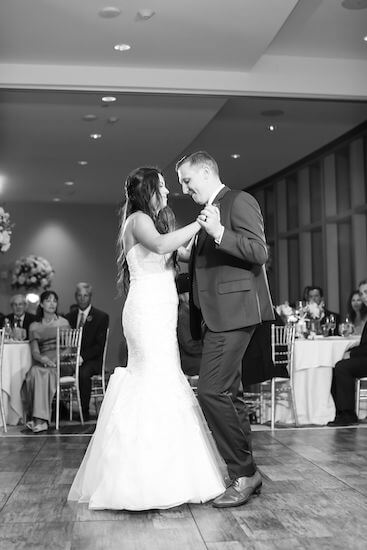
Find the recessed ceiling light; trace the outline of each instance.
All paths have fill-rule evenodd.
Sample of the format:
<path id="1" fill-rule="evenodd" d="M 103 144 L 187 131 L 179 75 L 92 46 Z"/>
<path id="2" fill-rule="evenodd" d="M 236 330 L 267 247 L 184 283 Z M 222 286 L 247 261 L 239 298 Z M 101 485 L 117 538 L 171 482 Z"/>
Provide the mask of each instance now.
<path id="1" fill-rule="evenodd" d="M 83 116 L 83 119 L 87 121 L 91 121 L 97 119 L 97 116 L 94 114 L 87 114 Z"/>
<path id="2" fill-rule="evenodd" d="M 236 159 L 240 158 L 240 154 L 236 153 L 232 154 L 231 153 L 231 158 Z"/>
<path id="3" fill-rule="evenodd" d="M 284 115 L 284 111 L 279 109 L 271 109 L 267 110 L 261 111 L 261 115 L 267 117 L 276 117 Z"/>
<path id="4" fill-rule="evenodd" d="M 273 132 L 277 130 L 277 126 L 273 124 L 269 124 L 271 125 L 267 125 L 269 126 L 267 127 L 270 132 Z"/>
<path id="5" fill-rule="evenodd" d="M 102 96 L 102 101 L 106 103 L 111 103 L 116 101 L 116 97 L 112 96 L 104 96 L 103 98 Z"/>
<path id="6" fill-rule="evenodd" d="M 112 18 L 116 17 L 120 15 L 121 11 L 119 8 L 112 6 L 108 6 L 103 8 L 98 12 L 100 17 L 105 18 Z"/>
<path id="7" fill-rule="evenodd" d="M 367 8 L 367 0 L 343 0 L 341 4 L 345 9 L 352 9 L 350 10 L 357 9 L 363 9 Z"/>
<path id="8" fill-rule="evenodd" d="M 74 182 L 72 181 L 66 181 L 65 180 L 64 185 L 69 186 L 73 186 L 74 184 Z"/>
<path id="9" fill-rule="evenodd" d="M 127 51 L 131 49 L 131 46 L 128 44 L 120 43 L 122 44 L 117 44 L 114 46 L 114 50 L 119 51 Z"/>
<path id="10" fill-rule="evenodd" d="M 79 160 L 78 163 L 80 166 L 86 166 L 88 163 L 88 161 L 83 160 Z"/>
<path id="11" fill-rule="evenodd" d="M 90 133 L 90 138 L 95 139 L 93 140 L 97 140 L 101 138 L 102 136 L 101 134 L 97 133 L 92 133 L 91 135 Z"/>
<path id="12" fill-rule="evenodd" d="M 136 17 L 137 20 L 148 20 L 154 16 L 155 14 L 154 10 L 147 8 L 142 8 L 137 12 Z"/>
<path id="13" fill-rule="evenodd" d="M 119 119 L 118 117 L 112 116 L 108 118 L 107 121 L 107 122 L 112 124 L 117 122 Z"/>
<path id="14" fill-rule="evenodd" d="M 366 43 L 367 41 L 367 35 L 366 36 L 365 35 L 363 39 Z"/>
<path id="15" fill-rule="evenodd" d="M 60 202 L 61 199 L 58 197 L 54 197 L 53 200 L 53 202 Z"/>

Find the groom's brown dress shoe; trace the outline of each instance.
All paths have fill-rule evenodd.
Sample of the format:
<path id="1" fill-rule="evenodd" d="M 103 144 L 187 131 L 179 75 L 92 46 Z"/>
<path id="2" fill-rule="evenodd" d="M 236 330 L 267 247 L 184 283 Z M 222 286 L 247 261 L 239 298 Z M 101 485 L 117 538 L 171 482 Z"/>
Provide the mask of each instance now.
<path id="1" fill-rule="evenodd" d="M 213 507 L 219 508 L 223 508 L 239 506 L 245 504 L 255 494 L 260 494 L 262 485 L 262 479 L 260 474 L 257 470 L 254 475 L 249 477 L 241 477 L 236 479 L 232 482 L 231 486 L 227 488 L 225 492 L 213 501 Z"/>

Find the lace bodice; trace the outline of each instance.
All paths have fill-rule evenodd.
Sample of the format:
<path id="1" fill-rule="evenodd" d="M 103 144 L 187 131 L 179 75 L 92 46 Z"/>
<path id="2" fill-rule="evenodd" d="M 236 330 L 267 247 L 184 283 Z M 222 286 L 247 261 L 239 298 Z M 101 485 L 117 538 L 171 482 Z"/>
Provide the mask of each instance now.
<path id="1" fill-rule="evenodd" d="M 172 273 L 172 263 L 170 259 L 171 254 L 161 255 L 150 251 L 140 243 L 137 243 L 129 250 L 126 256 L 127 261 L 130 273 L 130 281 L 131 281 L 148 277 L 152 275 L 161 274 L 167 272 Z"/>

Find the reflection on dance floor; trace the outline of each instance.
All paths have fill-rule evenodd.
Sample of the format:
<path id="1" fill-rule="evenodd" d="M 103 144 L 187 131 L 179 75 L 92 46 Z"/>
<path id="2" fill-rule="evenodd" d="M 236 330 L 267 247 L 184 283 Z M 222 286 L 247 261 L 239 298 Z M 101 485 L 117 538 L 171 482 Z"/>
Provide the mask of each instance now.
<path id="1" fill-rule="evenodd" d="M 90 438 L 86 430 L 93 431 L 95 425 L 93 421 L 84 427 L 77 422 L 68 424 L 69 435 L 55 433 L 25 436 L 20 426 L 10 428 L 8 434 L 0 433 L 0 547 L 7 550 L 31 548 L 39 550 L 59 549 L 98 550 L 106 548 L 128 550 L 173 550 L 202 550 L 306 548 L 363 549 L 367 546 L 367 478 L 363 474 L 367 469 L 367 424 L 346 428 L 280 429 L 273 432 L 268 428 L 254 426 L 254 453 L 257 464 L 263 476 L 263 491 L 260 497 L 252 499 L 246 506 L 222 510 L 214 509 L 210 504 L 182 506 L 170 510 L 142 512 L 89 511 L 85 505 L 77 505 L 66 500 L 69 489 Z"/>

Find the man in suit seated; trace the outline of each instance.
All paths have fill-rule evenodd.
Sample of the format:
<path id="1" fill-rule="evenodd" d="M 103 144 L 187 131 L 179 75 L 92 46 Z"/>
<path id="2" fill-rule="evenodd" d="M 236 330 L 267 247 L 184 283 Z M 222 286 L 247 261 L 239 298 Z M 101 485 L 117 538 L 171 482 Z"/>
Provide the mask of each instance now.
<path id="1" fill-rule="evenodd" d="M 367 377 L 367 322 L 362 332 L 360 344 L 350 350 L 350 357 L 337 362 L 333 370 L 332 393 L 336 408 L 336 416 L 334 420 L 328 423 L 328 426 L 343 426 L 352 425 L 358 423 L 358 419 L 355 410 L 355 382 L 357 378 Z M 359 293 L 364 304 L 367 305 L 367 278 L 359 283 Z"/>
<path id="2" fill-rule="evenodd" d="M 194 340 L 191 335 L 190 326 L 189 299 L 190 282 L 188 273 L 182 273 L 177 276 L 176 283 L 177 291 L 179 295 L 179 299 L 177 333 L 180 354 L 181 362 L 181 367 L 184 373 L 188 376 L 196 376 L 199 374 L 200 364 L 202 356 L 202 344 L 201 340 Z"/>
<path id="3" fill-rule="evenodd" d="M 81 361 L 79 373 L 79 380 L 82 409 L 84 420 L 89 420 L 89 405 L 91 393 L 91 379 L 93 375 L 101 374 L 103 355 L 107 329 L 109 324 L 109 318 L 108 314 L 96 308 L 91 305 L 92 295 L 92 287 L 89 283 L 81 282 L 76 285 L 75 298 L 78 308 L 66 315 L 71 327 L 76 328 L 83 327 L 83 333 L 81 347 Z"/>
<path id="4" fill-rule="evenodd" d="M 330 315 L 334 315 L 336 323 L 335 334 L 338 334 L 338 329 L 340 322 L 340 315 L 337 313 L 327 309 L 325 304 L 324 297 L 323 289 L 318 286 L 309 286 L 305 288 L 309 290 L 307 290 L 307 301 L 316 303 L 320 307 L 322 311 L 320 321 L 320 325 L 322 326 Z"/>
<path id="5" fill-rule="evenodd" d="M 29 336 L 29 327 L 34 320 L 35 322 L 36 316 L 26 311 L 27 304 L 26 297 L 22 294 L 16 294 L 11 297 L 10 304 L 12 310 L 13 311 L 6 316 L 9 320 L 12 329 L 17 328 L 25 329 L 26 335 L 27 340 Z"/>

